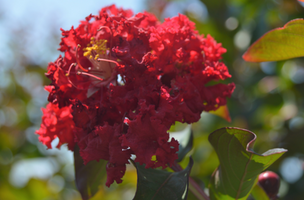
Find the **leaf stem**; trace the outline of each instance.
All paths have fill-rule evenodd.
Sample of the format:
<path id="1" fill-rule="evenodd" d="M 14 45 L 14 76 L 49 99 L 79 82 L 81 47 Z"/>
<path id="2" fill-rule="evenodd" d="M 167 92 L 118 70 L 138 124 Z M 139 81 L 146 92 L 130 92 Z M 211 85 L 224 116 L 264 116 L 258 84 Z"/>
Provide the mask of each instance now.
<path id="1" fill-rule="evenodd" d="M 200 200 L 210 200 L 208 196 L 200 186 L 189 176 L 189 190 Z M 174 163 L 171 167 L 172 170 L 176 172 L 181 171 L 184 169 L 176 162 L 174 162 Z"/>

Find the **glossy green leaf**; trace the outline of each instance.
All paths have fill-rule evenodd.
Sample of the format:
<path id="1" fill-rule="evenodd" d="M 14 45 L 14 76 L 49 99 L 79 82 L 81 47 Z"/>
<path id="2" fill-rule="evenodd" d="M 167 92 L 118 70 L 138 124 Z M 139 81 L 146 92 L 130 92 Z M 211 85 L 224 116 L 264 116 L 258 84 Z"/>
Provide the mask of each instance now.
<path id="1" fill-rule="evenodd" d="M 269 198 L 265 191 L 264 190 L 259 184 L 255 184 L 252 190 L 251 194 L 255 200 L 269 200 Z"/>
<path id="2" fill-rule="evenodd" d="M 183 160 L 183 159 L 192 148 L 193 146 L 193 132 L 191 126 L 192 125 L 187 125 L 183 130 L 174 132 L 170 132 L 170 137 L 177 139 L 180 145 L 179 146 L 178 157 L 177 162 L 179 162 Z"/>
<path id="3" fill-rule="evenodd" d="M 77 188 L 81 195 L 83 200 L 85 200 L 89 199 L 95 195 L 99 188 L 102 183 L 101 184 L 102 179 L 106 176 L 106 167 L 107 161 L 103 160 L 98 161 L 100 162 L 95 161 L 91 161 L 89 162 L 85 165 L 83 164 L 83 160 L 79 153 L 79 148 L 76 144 L 74 151 L 74 155 L 75 175 L 75 180 Z"/>
<path id="4" fill-rule="evenodd" d="M 243 59 L 249 62 L 256 62 L 275 61 L 288 59 L 298 57 L 304 57 L 304 19 L 296 19 L 289 22 L 283 27 L 274 29 L 270 31 L 263 35 L 263 36 L 250 46 L 243 56 Z"/>
<path id="5" fill-rule="evenodd" d="M 223 128 L 215 131 L 209 135 L 209 140 L 216 152 L 220 161 L 220 165 L 217 170 L 213 173 L 209 187 L 211 200 L 246 200 L 254 185 L 259 174 L 267 168 L 287 151 L 287 150 L 279 148 L 269 150 L 261 155 L 254 152 L 252 148 L 256 139 L 256 135 L 248 130 L 237 128 Z"/>
<path id="6" fill-rule="evenodd" d="M 193 161 L 190 157 L 190 161 L 187 167 L 183 171 L 177 172 L 170 172 L 162 170 L 154 169 L 147 169 L 142 165 L 136 164 L 137 172 L 138 176 L 137 189 L 134 200 L 156 200 L 160 199 L 173 200 L 183 200 L 187 199 L 188 190 L 189 186 L 189 177 L 190 171 L 193 165 Z"/>

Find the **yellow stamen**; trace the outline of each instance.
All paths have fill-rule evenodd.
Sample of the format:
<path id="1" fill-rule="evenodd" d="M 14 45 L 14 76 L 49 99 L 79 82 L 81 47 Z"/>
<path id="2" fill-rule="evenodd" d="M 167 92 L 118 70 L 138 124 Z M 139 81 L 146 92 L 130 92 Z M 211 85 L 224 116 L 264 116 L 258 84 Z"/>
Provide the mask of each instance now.
<path id="1" fill-rule="evenodd" d="M 86 57 L 89 57 L 91 60 L 95 54 L 94 60 L 95 59 L 96 60 L 98 59 L 100 55 L 102 55 L 106 54 L 107 50 L 109 50 L 106 45 L 107 44 L 107 40 L 102 39 L 100 40 L 95 40 L 94 36 L 93 38 L 92 36 L 90 44 L 93 46 L 87 45 L 89 46 L 83 49 L 84 53 L 82 54 Z"/>
<path id="2" fill-rule="evenodd" d="M 157 159 L 156 160 L 156 155 L 153 155 L 151 159 L 151 161 L 156 161 Z"/>

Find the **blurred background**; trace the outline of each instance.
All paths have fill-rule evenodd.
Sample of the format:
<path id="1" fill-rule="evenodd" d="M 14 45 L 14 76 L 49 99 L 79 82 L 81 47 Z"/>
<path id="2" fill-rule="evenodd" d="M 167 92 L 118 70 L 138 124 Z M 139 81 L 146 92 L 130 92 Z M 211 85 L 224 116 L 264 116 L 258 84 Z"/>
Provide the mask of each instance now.
<path id="1" fill-rule="evenodd" d="M 228 103 L 231 119 L 230 123 L 215 115 L 203 113 L 200 121 L 193 126 L 195 139 L 192 153 L 195 163 L 191 175 L 207 187 L 211 174 L 218 164 L 217 156 L 208 141 L 208 135 L 216 129 L 226 126 L 231 126 L 249 129 L 258 135 L 254 150 L 258 153 L 262 153 L 272 148 L 285 148 L 289 151 L 269 168 L 279 174 L 282 179 L 280 191 L 281 200 L 304 200 L 304 194 L 304 67 L 304 59 L 300 58 L 277 62 L 257 63 L 246 63 L 241 57 L 250 44 L 271 29 L 282 26 L 290 20 L 304 17 L 304 7 L 297 0 L 138 0 L 109 0 L 105 1 L 95 0 L 86 1 L 74 0 L 46 0 L 42 1 L 34 0 L 0 0 L 0 190 L 0 200 L 82 200 L 76 189 L 74 180 L 73 154 L 64 146 L 60 149 L 46 150 L 45 146 L 39 143 L 35 130 L 39 129 L 41 118 L 41 107 L 46 106 L 48 93 L 42 88 L 51 82 L 44 76 L 48 62 L 55 61 L 60 52 L 58 51 L 61 33 L 60 28 L 67 29 L 78 26 L 79 22 L 91 13 L 96 14 L 102 7 L 113 4 L 126 9 L 131 9 L 136 13 L 145 10 L 154 13 L 162 22 L 164 18 L 176 16 L 179 12 L 185 14 L 193 21 L 201 34 L 210 34 L 227 49 L 227 53 L 222 57 L 233 77 L 227 81 L 236 83 L 236 89 Z M 104 181 L 94 199 L 132 199 L 136 185 L 136 171 L 130 166 L 121 185 L 113 184 L 110 189 L 104 186 Z M 196 199 L 190 192 L 188 199 Z"/>

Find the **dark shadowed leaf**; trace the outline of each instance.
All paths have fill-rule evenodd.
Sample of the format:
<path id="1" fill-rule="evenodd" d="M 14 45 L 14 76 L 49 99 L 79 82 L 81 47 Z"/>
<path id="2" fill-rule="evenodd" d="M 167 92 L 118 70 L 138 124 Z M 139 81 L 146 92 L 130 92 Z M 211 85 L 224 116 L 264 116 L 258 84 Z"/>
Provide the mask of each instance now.
<path id="1" fill-rule="evenodd" d="M 283 27 L 272 30 L 263 35 L 263 36 L 250 46 L 243 56 L 243 59 L 249 62 L 256 62 L 275 61 L 288 59 L 298 57 L 304 57 L 304 19 L 296 19 L 289 22 Z"/>
<path id="2" fill-rule="evenodd" d="M 75 180 L 77 188 L 81 195 L 83 200 L 86 200 L 94 196 L 95 194 L 98 190 L 100 185 L 101 185 L 101 181 L 106 175 L 106 167 L 107 161 L 103 160 L 98 161 L 100 162 L 95 161 L 91 161 L 85 165 L 83 164 L 83 160 L 80 155 L 79 152 L 79 148 L 76 144 L 74 151 L 74 155 L 75 175 Z"/>
<path id="3" fill-rule="evenodd" d="M 209 187 L 211 200 L 246 200 L 257 180 L 258 175 L 267 168 L 288 150 L 278 148 L 269 150 L 261 155 L 254 152 L 252 148 L 256 139 L 256 135 L 248 130 L 237 128 L 223 128 L 213 132 L 209 136 L 209 140 L 216 152 L 220 161 L 220 165 L 217 170 L 213 173 Z"/>
<path id="4" fill-rule="evenodd" d="M 178 172 L 171 172 L 155 169 L 145 169 L 145 167 L 136 163 L 137 172 L 138 176 L 137 189 L 134 200 L 157 200 L 161 199 L 172 200 L 183 200 L 187 199 L 188 190 L 189 186 L 189 177 L 190 171 L 193 165 L 193 161 L 190 157 L 190 161 L 186 169 L 182 171 Z"/>
<path id="5" fill-rule="evenodd" d="M 191 126 L 192 125 L 187 125 L 183 130 L 174 132 L 170 132 L 170 136 L 176 138 L 174 139 L 178 140 L 180 145 L 179 146 L 178 157 L 177 162 L 179 162 L 183 160 L 183 159 L 192 148 L 193 146 L 193 132 Z"/>

